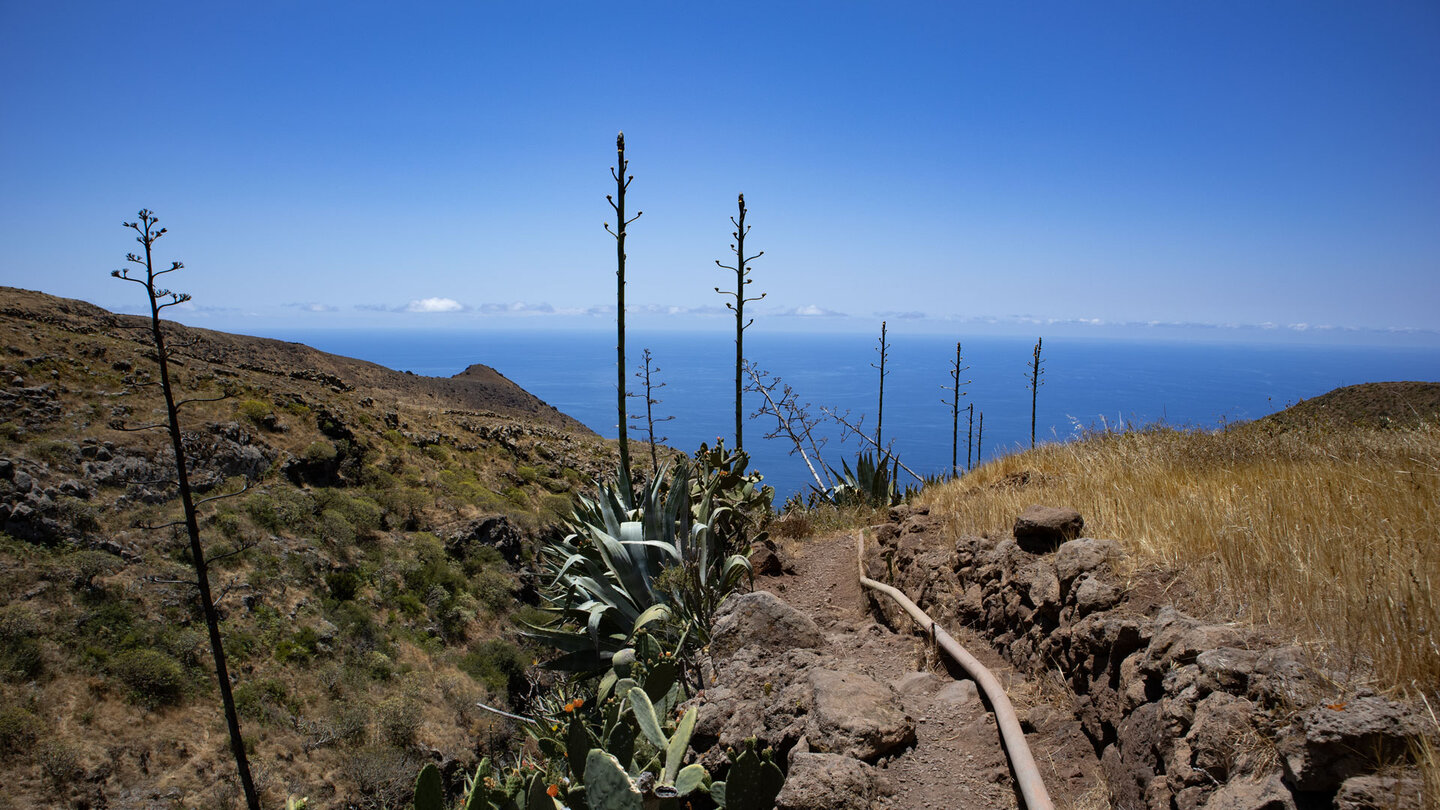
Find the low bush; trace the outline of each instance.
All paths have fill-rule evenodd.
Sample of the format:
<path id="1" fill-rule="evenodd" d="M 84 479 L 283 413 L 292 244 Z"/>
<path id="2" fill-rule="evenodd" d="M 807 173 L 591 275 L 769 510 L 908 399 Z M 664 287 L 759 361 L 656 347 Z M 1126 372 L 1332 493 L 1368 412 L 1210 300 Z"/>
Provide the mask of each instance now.
<path id="1" fill-rule="evenodd" d="M 503 639 L 492 639 L 471 646 L 456 664 L 461 670 L 485 686 L 493 695 L 508 695 L 522 691 L 524 687 L 527 657 L 519 647 Z"/>
<path id="2" fill-rule="evenodd" d="M 30 749 L 36 740 L 42 727 L 40 719 L 28 709 L 17 705 L 0 706 L 0 761 L 4 761 L 17 754 Z"/>
<path id="3" fill-rule="evenodd" d="M 414 743 L 421 723 L 421 707 L 416 699 L 407 695 L 386 698 L 377 706 L 375 715 L 377 732 L 381 742 L 400 748 L 406 748 Z"/>
<path id="4" fill-rule="evenodd" d="M 130 690 L 132 698 L 142 705 L 151 708 L 178 703 L 182 699 L 186 682 L 183 668 L 174 658 L 155 650 L 138 649 L 125 651 L 111 658 L 110 669 L 113 675 Z"/>

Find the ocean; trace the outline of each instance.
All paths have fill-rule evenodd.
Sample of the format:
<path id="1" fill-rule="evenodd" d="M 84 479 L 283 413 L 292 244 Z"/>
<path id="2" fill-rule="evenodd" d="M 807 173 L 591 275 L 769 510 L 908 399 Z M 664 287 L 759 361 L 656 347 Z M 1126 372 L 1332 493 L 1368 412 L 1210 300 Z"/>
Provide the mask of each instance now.
<path id="1" fill-rule="evenodd" d="M 1425 348 L 1212 344 L 1054 338 L 1043 343 L 1043 381 L 1038 393 L 1036 439 L 1040 442 L 1071 439 L 1087 426 L 1154 423 L 1205 428 L 1257 418 L 1343 385 L 1386 380 L 1440 380 L 1440 352 Z M 543 400 L 609 438 L 617 436 L 614 387 L 615 338 L 614 331 L 419 331 L 275 330 L 264 336 L 302 342 L 322 350 L 428 376 L 453 376 L 474 362 L 489 365 Z M 675 418 L 656 427 L 669 445 L 689 452 L 720 435 L 733 447 L 733 333 L 633 331 L 626 336 L 631 391 L 641 386 L 634 373 L 646 347 L 659 368 L 656 415 Z M 950 472 L 951 410 L 944 404 L 956 339 L 933 335 L 892 334 L 886 367 L 883 437 L 905 465 L 924 476 Z M 873 437 L 877 401 L 876 336 L 746 332 L 746 358 L 792 387 L 817 418 L 823 406 L 860 420 Z M 959 465 L 966 464 L 966 405 L 984 416 L 983 460 L 1012 452 L 1029 445 L 1031 400 L 1027 376 L 1034 341 L 1026 338 L 980 337 L 962 340 L 966 381 L 961 401 Z M 744 439 L 754 465 L 777 490 L 777 504 L 813 483 L 802 461 L 783 439 L 763 439 L 775 421 L 755 418 L 745 422 Z M 857 438 L 842 444 L 840 426 L 828 423 L 817 430 L 829 438 L 822 457 L 837 469 L 862 448 Z M 758 395 L 746 394 L 747 416 L 760 405 Z M 633 414 L 644 407 L 639 398 L 631 400 Z"/>

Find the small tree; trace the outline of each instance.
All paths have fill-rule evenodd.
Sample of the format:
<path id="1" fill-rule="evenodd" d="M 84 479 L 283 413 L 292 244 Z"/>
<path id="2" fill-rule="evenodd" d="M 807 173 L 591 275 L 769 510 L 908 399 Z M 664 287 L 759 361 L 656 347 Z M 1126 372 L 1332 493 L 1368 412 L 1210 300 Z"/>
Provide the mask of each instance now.
<path id="1" fill-rule="evenodd" d="M 156 280 L 161 276 L 183 268 L 183 263 L 176 261 L 167 270 L 153 270 L 153 245 L 168 230 L 156 227 L 157 218 L 143 208 L 138 214 L 138 222 L 122 223 L 138 233 L 136 240 L 145 248 L 143 258 L 133 253 L 127 254 L 127 260 L 144 268 L 145 277 L 131 276 L 128 269 L 111 271 L 113 277 L 142 285 L 150 306 L 150 329 L 160 376 L 159 385 L 163 396 L 167 418 L 165 423 L 131 428 L 119 425 L 122 430 L 164 429 L 168 431 L 175 459 L 176 482 L 184 514 L 183 522 L 189 537 L 191 558 L 206 624 L 230 739 L 230 745 L 249 809 L 258 810 L 260 804 L 250 771 L 230 683 L 217 612 L 210 588 L 207 563 L 200 535 L 196 507 L 188 477 L 185 448 L 179 420 L 179 408 L 194 400 L 176 401 L 169 366 L 173 348 L 167 344 L 160 316 L 163 310 L 190 300 L 190 294 L 172 292 L 159 286 Z"/>
<path id="2" fill-rule="evenodd" d="M 876 350 L 879 355 L 879 364 L 871 364 L 872 368 L 879 369 L 879 386 L 877 414 L 876 437 L 874 443 L 880 453 L 885 453 L 882 436 L 883 424 L 884 382 L 887 375 L 886 364 L 889 347 L 887 340 L 887 323 L 883 320 L 878 346 Z"/>
<path id="3" fill-rule="evenodd" d="M 744 332 L 754 320 L 746 321 L 744 317 L 744 307 L 746 303 L 762 300 L 766 293 L 754 298 L 745 297 L 746 286 L 753 282 L 748 277 L 750 270 L 748 263 L 764 255 L 764 250 L 751 256 L 745 256 L 744 240 L 750 229 L 745 223 L 747 211 L 743 194 L 738 194 L 738 219 L 732 216 L 731 220 L 735 228 L 731 236 L 736 240 L 730 246 L 736 257 L 736 266 L 723 265 L 719 260 L 714 261 L 720 268 L 733 271 L 736 275 L 735 291 L 722 291 L 718 286 L 714 288 L 718 294 L 732 296 L 734 300 L 725 302 L 726 307 L 735 313 L 736 322 L 735 399 L 735 447 L 737 451 L 743 449 L 743 368 L 744 364 L 743 337 Z"/>
<path id="4" fill-rule="evenodd" d="M 618 167 L 610 167 L 617 189 L 615 195 L 607 195 L 607 199 L 617 215 L 617 226 L 613 231 L 607 222 L 603 226 L 616 240 L 617 254 L 617 393 L 618 439 L 622 477 L 626 487 L 630 486 L 630 465 L 627 430 L 625 340 L 625 274 L 626 254 L 625 250 L 626 228 L 644 213 L 638 211 L 634 217 L 627 220 L 625 210 L 625 192 L 634 176 L 627 175 L 628 163 L 625 157 L 625 142 L 622 130 L 617 136 Z"/>
<path id="5" fill-rule="evenodd" d="M 638 420 L 643 417 L 652 459 L 652 481 L 658 480 L 659 474 L 657 443 L 666 441 L 669 437 L 655 435 L 655 424 L 674 420 L 673 414 L 658 418 L 654 414 L 653 406 L 660 402 L 655 396 L 655 392 L 667 385 L 663 382 L 654 382 L 654 376 L 662 370 L 653 364 L 651 351 L 647 347 L 643 351 L 643 361 L 635 376 L 642 381 L 644 388 L 645 411 L 643 415 L 638 414 L 631 417 Z M 637 423 L 636 430 L 641 429 Z"/>
<path id="6" fill-rule="evenodd" d="M 967 393 L 960 389 L 966 385 L 970 384 L 970 380 L 960 382 L 960 374 L 971 367 L 966 366 L 962 367 L 963 359 L 961 349 L 961 343 L 957 341 L 955 358 L 953 362 L 950 374 L 952 382 L 951 386 L 941 386 L 952 394 L 948 400 L 942 399 L 942 403 L 950 405 L 952 409 L 952 476 L 958 476 L 958 407 L 959 399 Z M 969 450 L 967 446 L 967 470 L 969 463 Z"/>

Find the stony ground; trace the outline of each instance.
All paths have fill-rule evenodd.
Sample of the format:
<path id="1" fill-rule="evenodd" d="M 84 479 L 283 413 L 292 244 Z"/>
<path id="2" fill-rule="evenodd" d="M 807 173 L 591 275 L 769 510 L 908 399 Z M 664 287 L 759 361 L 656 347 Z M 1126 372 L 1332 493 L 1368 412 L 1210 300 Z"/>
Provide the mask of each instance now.
<path id="1" fill-rule="evenodd" d="M 787 559 L 794 572 L 762 579 L 756 587 L 769 590 L 811 618 L 826 636 L 826 648 L 855 670 L 897 690 L 906 714 L 915 721 L 916 744 L 875 763 L 889 791 L 873 803 L 880 808 L 1016 808 L 1017 799 L 994 719 L 970 680 L 953 678 L 930 645 L 908 627 L 892 629 L 876 622 L 858 579 L 854 534 L 842 533 L 795 543 Z M 1068 696 L 1048 694 L 1049 689 L 1019 676 L 992 652 L 988 644 L 957 626 L 947 629 L 1004 682 L 1020 714 L 1047 787 L 1058 808 L 1105 807 L 1105 791 L 1097 758 L 1067 707 Z"/>

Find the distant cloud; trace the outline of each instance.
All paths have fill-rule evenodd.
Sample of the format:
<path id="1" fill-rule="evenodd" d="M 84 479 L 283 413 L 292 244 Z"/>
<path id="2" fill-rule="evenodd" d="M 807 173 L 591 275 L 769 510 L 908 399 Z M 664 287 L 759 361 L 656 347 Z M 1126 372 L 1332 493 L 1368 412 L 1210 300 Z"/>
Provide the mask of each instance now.
<path id="1" fill-rule="evenodd" d="M 531 304 L 523 302 L 513 302 L 511 303 L 488 303 L 482 304 L 476 309 L 484 314 L 497 315 L 512 314 L 519 315 L 542 314 L 553 314 L 557 311 L 550 303 L 543 303 Z"/>
<path id="2" fill-rule="evenodd" d="M 812 304 L 781 311 L 774 314 L 785 317 L 846 317 L 845 313 L 825 308 Z"/>
<path id="3" fill-rule="evenodd" d="M 399 305 L 373 304 L 357 304 L 353 306 L 357 310 L 373 312 L 410 313 L 439 313 L 468 312 L 471 308 L 449 297 L 430 297 L 421 299 L 414 299 L 405 304 Z"/>
<path id="4" fill-rule="evenodd" d="M 669 304 L 647 304 L 638 306 L 627 306 L 627 312 L 632 312 L 657 315 L 674 316 L 689 316 L 693 315 L 710 316 L 726 314 L 730 311 L 723 307 L 712 305 L 693 307 Z"/>
<path id="5" fill-rule="evenodd" d="M 926 313 L 919 311 L 882 311 L 873 313 L 874 317 L 901 320 L 916 320 L 926 318 Z"/>
<path id="6" fill-rule="evenodd" d="M 338 312 L 339 308 L 335 306 L 316 302 L 296 302 L 284 304 L 285 307 L 297 309 L 304 312 L 321 313 Z"/>
<path id="7" fill-rule="evenodd" d="M 454 299 L 441 297 L 432 297 L 410 301 L 404 308 L 404 312 L 419 313 L 440 313 L 465 311 L 467 308 L 462 304 Z"/>

